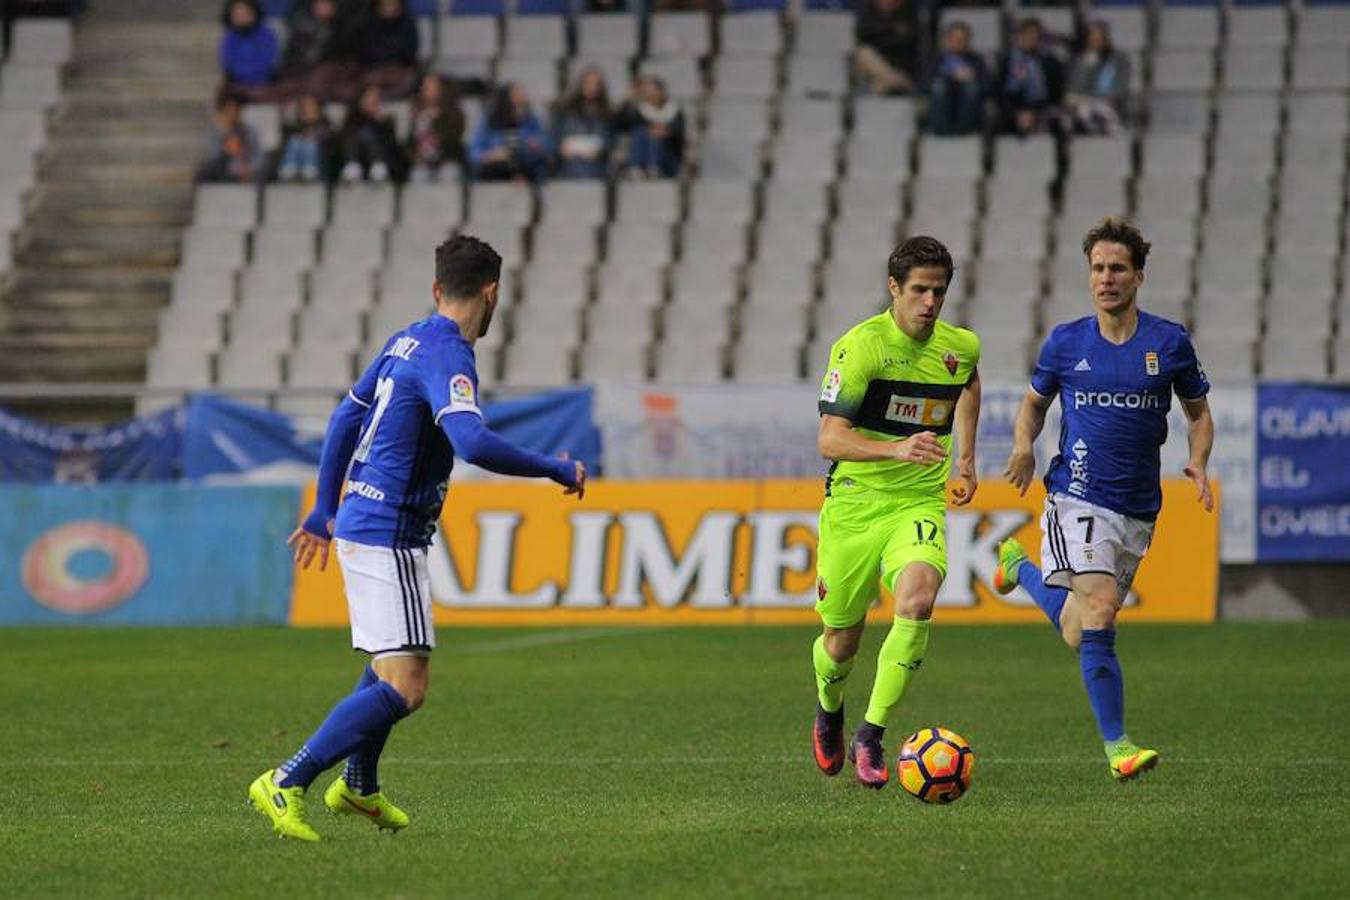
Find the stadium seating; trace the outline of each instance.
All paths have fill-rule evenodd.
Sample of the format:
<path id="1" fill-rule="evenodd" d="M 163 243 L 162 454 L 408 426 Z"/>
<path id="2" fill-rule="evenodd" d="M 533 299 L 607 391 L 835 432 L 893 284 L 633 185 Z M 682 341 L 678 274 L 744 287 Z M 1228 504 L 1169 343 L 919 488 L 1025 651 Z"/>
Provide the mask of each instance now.
<path id="1" fill-rule="evenodd" d="M 557 94 L 582 64 L 600 64 L 617 93 L 631 71 L 661 74 L 684 104 L 691 141 L 688 171 L 675 181 L 547 182 L 538 191 L 493 184 L 314 188 L 201 186 L 166 327 L 220 321 L 213 365 L 178 368 L 172 352 L 157 356 L 152 372 L 215 377 L 220 385 L 325 386 L 316 345 L 330 342 L 343 360 L 375 351 L 385 334 L 428 307 L 432 248 L 458 227 L 493 239 L 507 260 L 503 322 L 481 346 L 486 368 L 524 387 L 572 380 L 814 380 L 829 342 L 885 300 L 883 262 L 897 236 L 930 231 L 951 246 L 959 266 L 949 316 L 1000 337 L 985 342 L 985 368 L 998 378 L 1023 378 L 1044 328 L 1089 309 L 1080 234 L 1105 213 L 1131 214 L 1155 244 L 1141 303 L 1191 325 L 1206 366 L 1213 377 L 1345 377 L 1345 188 L 1350 19 L 1345 6 L 1109 6 L 1091 12 L 1110 21 L 1116 46 L 1135 56 L 1139 120 L 1115 137 L 941 138 L 921 133 L 920 102 L 861 95 L 850 82 L 851 13 L 810 9 L 794 18 L 772 11 L 600 15 L 454 15 L 437 23 L 432 58 L 443 71 L 525 79 L 539 102 Z M 1009 19 L 1000 8 L 941 9 L 939 23 L 959 18 L 971 23 L 976 48 L 992 55 L 1006 45 Z M 6 106 L 7 88 L 0 83 L 0 139 L 32 148 L 41 129 Z M 1037 8 L 1052 31 L 1072 32 L 1072 12 Z M 244 333 L 269 337 L 258 357 L 234 347 Z M 336 391 L 352 374 L 343 363 L 326 383 Z M 1311 328 L 1320 350 L 1299 343 Z"/>

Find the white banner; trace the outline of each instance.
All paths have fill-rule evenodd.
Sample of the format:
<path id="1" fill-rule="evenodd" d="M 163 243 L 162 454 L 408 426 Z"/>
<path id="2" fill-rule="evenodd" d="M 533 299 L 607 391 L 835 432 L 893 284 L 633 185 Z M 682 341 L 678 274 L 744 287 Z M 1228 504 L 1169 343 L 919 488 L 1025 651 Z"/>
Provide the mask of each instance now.
<path id="1" fill-rule="evenodd" d="M 778 386 L 738 386 L 684 387 L 604 385 L 596 388 L 596 418 L 602 426 L 606 477 L 621 479 L 720 478 L 752 479 L 817 477 L 829 467 L 816 451 L 818 388 L 814 382 Z M 1209 397 L 1216 426 L 1216 441 L 1210 464 L 1210 477 L 1220 483 L 1223 491 L 1221 561 L 1246 564 L 1255 560 L 1255 393 L 1253 385 L 1214 385 Z M 1013 423 L 1028 386 L 1024 383 L 984 382 L 977 447 L 977 469 L 983 481 L 1001 478 L 1012 444 Z M 1180 477 L 1188 455 L 1186 420 L 1175 402 L 1169 418 L 1169 437 L 1161 454 L 1162 477 Z M 1037 445 L 1037 471 L 1041 474 L 1058 450 L 1059 405 L 1052 405 Z"/>

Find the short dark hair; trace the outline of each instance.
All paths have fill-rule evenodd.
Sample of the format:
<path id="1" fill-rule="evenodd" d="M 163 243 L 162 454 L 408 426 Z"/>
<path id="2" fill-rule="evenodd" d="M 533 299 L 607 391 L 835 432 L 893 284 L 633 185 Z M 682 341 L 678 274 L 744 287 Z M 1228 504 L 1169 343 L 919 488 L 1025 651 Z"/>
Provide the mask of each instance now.
<path id="1" fill-rule="evenodd" d="M 912 269 L 920 267 L 939 267 L 945 269 L 947 274 L 947 283 L 950 284 L 954 273 L 954 264 L 951 254 L 944 244 L 930 236 L 919 235 L 908 238 L 900 243 L 892 252 L 888 261 L 888 275 L 903 287 Z"/>
<path id="2" fill-rule="evenodd" d="M 255 27 L 264 25 L 264 17 L 261 5 L 257 0 L 226 0 L 223 6 L 221 17 L 222 26 L 229 30 L 231 25 L 230 16 L 234 7 L 241 3 L 249 7 L 255 15 Z"/>
<path id="3" fill-rule="evenodd" d="M 469 299 L 478 294 L 486 285 L 500 280 L 502 258 L 487 242 L 468 235 L 460 234 L 452 237 L 437 247 L 435 256 L 436 270 L 436 280 L 447 299 Z"/>
<path id="4" fill-rule="evenodd" d="M 1152 244 L 1145 240 L 1139 228 L 1124 217 L 1116 216 L 1107 216 L 1086 233 L 1082 243 L 1083 254 L 1090 259 L 1092 249 L 1099 242 L 1120 243 L 1130 250 L 1133 267 L 1139 270 L 1143 270 Z"/>

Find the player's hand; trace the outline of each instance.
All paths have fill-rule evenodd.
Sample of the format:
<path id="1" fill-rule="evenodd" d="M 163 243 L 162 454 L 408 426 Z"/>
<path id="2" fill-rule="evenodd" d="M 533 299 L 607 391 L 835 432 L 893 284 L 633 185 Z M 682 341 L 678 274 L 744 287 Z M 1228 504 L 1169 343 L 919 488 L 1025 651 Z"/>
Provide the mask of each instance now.
<path id="1" fill-rule="evenodd" d="M 318 535 L 308 530 L 303 526 L 296 528 L 286 543 L 294 548 L 294 561 L 303 569 L 308 569 L 315 556 L 318 555 L 318 571 L 325 571 L 328 560 L 331 538 L 332 524 L 331 520 L 325 524 L 329 535 Z"/>
<path id="2" fill-rule="evenodd" d="M 1211 486 L 1208 479 L 1206 469 L 1202 466 L 1192 464 L 1184 468 L 1184 474 L 1195 483 L 1198 494 L 1197 499 L 1207 512 L 1212 512 L 1214 507 L 1214 500 Z"/>
<path id="3" fill-rule="evenodd" d="M 1033 480 L 1035 471 L 1035 457 L 1033 451 L 1020 452 L 1014 451 L 1010 456 L 1004 472 L 1005 478 L 1019 490 L 1019 495 L 1024 497 Z"/>
<path id="4" fill-rule="evenodd" d="M 579 500 L 584 499 L 585 484 L 587 475 L 585 466 L 581 460 L 574 461 L 575 473 L 573 484 L 565 487 L 564 495 L 571 495 L 575 494 Z M 565 452 L 558 455 L 564 460 L 569 459 L 569 454 Z"/>
<path id="5" fill-rule="evenodd" d="M 924 464 L 934 464 L 942 462 L 946 457 L 946 451 L 933 432 L 923 431 L 893 445 L 895 458 L 902 461 Z"/>
<path id="6" fill-rule="evenodd" d="M 978 480 L 975 468 L 974 460 L 959 459 L 956 463 L 956 481 L 951 486 L 951 499 L 954 506 L 963 506 L 969 504 L 973 498 L 978 487 Z"/>

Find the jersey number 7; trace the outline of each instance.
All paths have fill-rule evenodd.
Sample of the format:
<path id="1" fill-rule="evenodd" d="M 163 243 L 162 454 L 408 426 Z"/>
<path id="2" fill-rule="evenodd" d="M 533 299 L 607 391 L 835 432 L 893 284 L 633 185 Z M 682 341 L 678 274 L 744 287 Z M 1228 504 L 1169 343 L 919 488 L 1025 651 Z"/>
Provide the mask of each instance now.
<path id="1" fill-rule="evenodd" d="M 369 454 L 375 433 L 391 399 L 395 380 L 391 377 L 383 377 L 378 379 L 375 391 L 375 401 L 374 410 L 369 424 L 351 458 L 358 462 L 365 462 Z"/>

